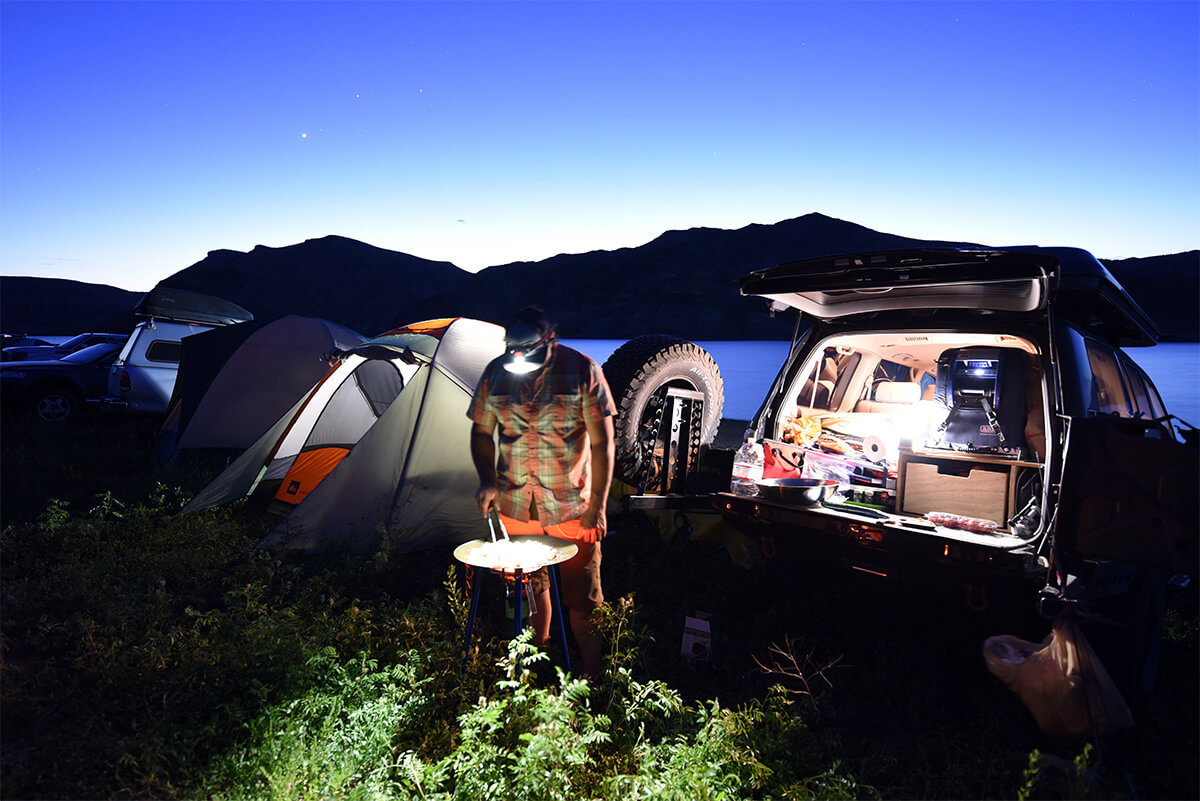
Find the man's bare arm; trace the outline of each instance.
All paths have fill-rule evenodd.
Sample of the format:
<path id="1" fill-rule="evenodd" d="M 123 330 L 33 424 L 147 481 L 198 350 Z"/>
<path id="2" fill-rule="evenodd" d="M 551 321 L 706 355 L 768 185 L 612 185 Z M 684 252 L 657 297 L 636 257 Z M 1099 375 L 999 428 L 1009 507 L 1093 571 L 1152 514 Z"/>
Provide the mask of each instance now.
<path id="1" fill-rule="evenodd" d="M 588 421 L 586 425 L 590 442 L 591 472 L 591 486 L 587 505 L 581 519 L 581 526 L 586 529 L 598 528 L 602 537 L 607 530 L 606 517 L 606 505 L 612 482 L 615 453 L 614 423 L 612 416 L 604 416 L 600 421 Z"/>
<path id="2" fill-rule="evenodd" d="M 499 497 L 498 481 L 496 471 L 496 455 L 493 435 L 494 425 L 490 428 L 473 422 L 470 438 L 471 455 L 480 483 L 476 496 L 482 514 L 486 516 L 491 506 L 495 505 Z"/>

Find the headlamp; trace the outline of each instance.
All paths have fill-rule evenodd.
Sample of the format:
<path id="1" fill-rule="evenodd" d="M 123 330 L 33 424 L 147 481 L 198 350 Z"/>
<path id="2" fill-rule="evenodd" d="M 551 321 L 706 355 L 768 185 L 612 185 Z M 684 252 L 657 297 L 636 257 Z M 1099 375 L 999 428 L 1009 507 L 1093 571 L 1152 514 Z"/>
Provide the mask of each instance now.
<path id="1" fill-rule="evenodd" d="M 542 332 L 536 329 L 518 325 L 506 330 L 506 354 L 503 366 L 508 372 L 516 374 L 529 374 L 539 369 L 546 363 L 549 353 L 549 345 L 553 335 L 553 328 Z"/>

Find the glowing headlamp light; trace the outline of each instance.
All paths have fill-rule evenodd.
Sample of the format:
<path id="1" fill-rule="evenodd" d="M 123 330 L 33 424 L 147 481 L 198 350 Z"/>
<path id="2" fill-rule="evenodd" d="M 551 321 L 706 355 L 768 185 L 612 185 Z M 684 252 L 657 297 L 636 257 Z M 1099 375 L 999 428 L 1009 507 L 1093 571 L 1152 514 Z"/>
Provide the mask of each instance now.
<path id="1" fill-rule="evenodd" d="M 548 356 L 549 342 L 553 334 L 553 330 L 545 332 L 538 340 L 531 343 L 513 343 L 508 345 L 504 367 L 508 372 L 516 374 L 526 374 L 534 372 L 544 366 Z"/>

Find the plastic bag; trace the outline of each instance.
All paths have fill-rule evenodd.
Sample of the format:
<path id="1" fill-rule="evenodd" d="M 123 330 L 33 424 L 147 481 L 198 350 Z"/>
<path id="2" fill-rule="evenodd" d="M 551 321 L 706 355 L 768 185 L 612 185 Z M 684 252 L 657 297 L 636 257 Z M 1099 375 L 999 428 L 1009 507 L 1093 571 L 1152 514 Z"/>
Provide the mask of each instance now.
<path id="1" fill-rule="evenodd" d="M 1005 635 L 987 638 L 983 646 L 983 655 L 990 671 L 1013 690 L 1027 706 L 1041 729 L 1052 736 L 1076 736 L 1116 730 L 1134 725 L 1132 715 L 1124 699 L 1078 626 L 1069 617 L 1061 616 L 1055 620 L 1052 633 L 1040 644 Z"/>

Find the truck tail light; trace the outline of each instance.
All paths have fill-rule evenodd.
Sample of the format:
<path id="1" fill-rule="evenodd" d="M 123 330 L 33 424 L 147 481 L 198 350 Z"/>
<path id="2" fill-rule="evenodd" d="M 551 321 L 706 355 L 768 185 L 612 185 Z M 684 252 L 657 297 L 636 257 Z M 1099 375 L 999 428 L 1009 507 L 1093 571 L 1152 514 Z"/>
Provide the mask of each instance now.
<path id="1" fill-rule="evenodd" d="M 120 375 L 119 380 L 119 385 L 122 391 L 129 391 L 132 385 L 130 377 L 127 371 L 123 370 Z"/>

